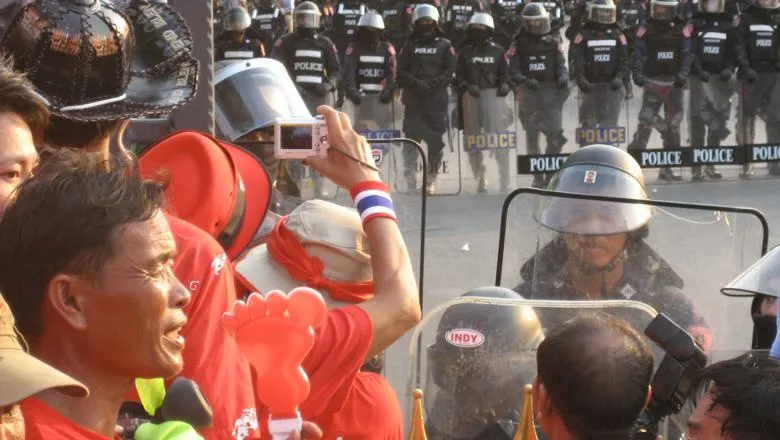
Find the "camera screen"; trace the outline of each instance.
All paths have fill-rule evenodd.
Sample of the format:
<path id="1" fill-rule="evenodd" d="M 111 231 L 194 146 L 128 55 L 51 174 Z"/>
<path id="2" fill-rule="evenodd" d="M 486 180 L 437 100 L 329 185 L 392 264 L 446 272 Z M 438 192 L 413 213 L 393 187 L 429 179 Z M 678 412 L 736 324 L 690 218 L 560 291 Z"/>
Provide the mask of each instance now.
<path id="1" fill-rule="evenodd" d="M 311 125 L 281 125 L 281 148 L 289 150 L 312 150 L 312 129 Z"/>

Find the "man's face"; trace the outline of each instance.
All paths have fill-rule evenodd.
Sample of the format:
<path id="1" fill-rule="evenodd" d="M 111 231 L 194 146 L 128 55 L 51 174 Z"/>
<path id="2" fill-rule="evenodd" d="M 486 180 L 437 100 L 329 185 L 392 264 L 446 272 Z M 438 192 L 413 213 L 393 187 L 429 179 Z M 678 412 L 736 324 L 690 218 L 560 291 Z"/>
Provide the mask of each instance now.
<path id="1" fill-rule="evenodd" d="M 73 283 L 79 291 L 80 303 L 87 328 L 85 341 L 98 362 L 113 370 L 134 377 L 171 377 L 181 370 L 184 341 L 179 332 L 187 320 L 181 308 L 190 302 L 189 291 L 174 277 L 173 264 L 176 248 L 172 233 L 162 212 L 158 211 L 150 221 L 125 224 L 117 229 L 113 238 L 115 247 L 113 255 L 93 281 L 81 278 Z"/>
<path id="2" fill-rule="evenodd" d="M 3 134 L 0 138 L 0 212 L 2 212 L 17 186 L 30 176 L 38 161 L 38 157 L 31 132 L 27 124 L 15 113 L 0 113 L 0 130 Z"/>
<path id="3" fill-rule="evenodd" d="M 564 234 L 564 240 L 568 249 L 569 258 L 581 263 L 600 268 L 608 266 L 625 247 L 627 239 L 627 233 L 609 235 L 586 235 Z"/>
<path id="4" fill-rule="evenodd" d="M 693 414 L 688 420 L 688 440 L 728 440 L 728 437 L 723 436 L 721 432 L 724 423 L 730 412 L 725 408 L 719 405 L 715 406 L 710 411 L 714 398 L 711 387 L 699 400 Z"/>
<path id="5" fill-rule="evenodd" d="M 4 407 L 0 407 L 0 440 L 24 440 L 25 436 L 25 426 L 20 406 L 18 404 L 15 404 Z"/>

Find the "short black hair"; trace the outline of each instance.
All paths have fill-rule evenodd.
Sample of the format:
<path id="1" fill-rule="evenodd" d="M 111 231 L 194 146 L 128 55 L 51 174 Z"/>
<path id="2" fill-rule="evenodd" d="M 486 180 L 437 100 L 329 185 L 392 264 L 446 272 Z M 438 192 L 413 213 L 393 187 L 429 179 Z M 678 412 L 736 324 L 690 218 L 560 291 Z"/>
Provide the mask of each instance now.
<path id="1" fill-rule="evenodd" d="M 738 357 L 713 364 L 703 370 L 697 380 L 697 391 L 694 395 L 694 400 L 700 398 L 703 393 L 709 390 L 713 397 L 712 405 L 708 411 L 719 405 L 728 410 L 729 414 L 723 424 L 721 434 L 735 440 L 780 440 L 780 362 L 759 354 L 747 353 Z"/>
<path id="2" fill-rule="evenodd" d="M 125 119 L 102 121 L 81 121 L 64 118 L 52 113 L 49 123 L 44 132 L 44 141 L 46 145 L 51 148 L 59 148 L 82 149 L 113 135 L 116 130 L 124 123 Z"/>
<path id="3" fill-rule="evenodd" d="M 23 73 L 14 71 L 12 59 L 0 53 L 0 113 L 10 113 L 18 115 L 28 126 L 36 143 L 40 143 L 43 139 L 44 131 L 48 124 L 50 115 L 47 106 L 34 89 Z"/>
<path id="4" fill-rule="evenodd" d="M 128 223 L 147 221 L 153 217 L 163 205 L 165 188 L 162 183 L 142 179 L 136 164 L 117 160 L 106 161 L 99 154 L 64 149 L 43 151 L 41 163 L 35 175 L 17 188 L 15 201 L 7 208 L 0 223 L 0 289 L 14 314 L 19 331 L 34 345 L 43 327 L 41 307 L 48 284 L 55 275 L 62 273 L 81 275 L 96 281 L 104 265 L 114 254 L 117 228 Z"/>
<path id="5" fill-rule="evenodd" d="M 539 347 L 537 353 L 538 380 L 543 384 L 553 405 L 570 431 L 579 436 L 591 440 L 605 440 L 630 438 L 638 417 L 645 405 L 653 369 L 653 354 L 643 337 L 625 321 L 609 314 L 598 312 L 581 315 L 572 319 L 551 330 Z"/>

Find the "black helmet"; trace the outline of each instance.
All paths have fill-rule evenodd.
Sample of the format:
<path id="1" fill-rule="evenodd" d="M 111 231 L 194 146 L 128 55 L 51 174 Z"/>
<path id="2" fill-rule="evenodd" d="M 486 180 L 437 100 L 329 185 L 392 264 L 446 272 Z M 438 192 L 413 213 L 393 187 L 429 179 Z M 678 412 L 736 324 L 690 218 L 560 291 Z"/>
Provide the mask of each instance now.
<path id="1" fill-rule="evenodd" d="M 32 84 L 53 113 L 61 117 L 84 121 L 127 119 L 144 115 L 164 114 L 188 102 L 194 97 L 197 83 L 198 63 L 192 56 L 192 37 L 189 29 L 181 16 L 169 5 L 145 0 L 119 1 L 99 0 L 37 0 L 24 6 L 14 18 L 2 40 L 2 50 L 12 56 L 15 69 L 26 73 Z"/>
<path id="2" fill-rule="evenodd" d="M 649 14 L 651 19 L 662 21 L 673 21 L 677 16 L 679 4 L 678 0 L 650 0 L 650 12 Z"/>
<path id="3" fill-rule="evenodd" d="M 320 25 L 321 12 L 318 6 L 313 1 L 305 1 L 296 6 L 293 12 L 293 16 L 296 29 L 318 29 Z"/>
<path id="4" fill-rule="evenodd" d="M 527 32 L 536 35 L 545 35 L 551 31 L 551 19 L 549 13 L 542 3 L 536 2 L 526 4 L 522 11 L 521 22 Z"/>
<path id="5" fill-rule="evenodd" d="M 223 29 L 227 31 L 232 31 L 236 32 L 243 31 L 250 27 L 251 23 L 251 18 L 247 10 L 242 7 L 233 7 L 223 16 Z"/>
<path id="6" fill-rule="evenodd" d="M 601 24 L 612 24 L 616 23 L 616 7 L 613 0 L 590 0 L 587 4 L 587 18 L 589 22 Z"/>
<path id="7" fill-rule="evenodd" d="M 444 438 L 475 438 L 490 425 L 503 420 L 512 420 L 515 412 L 521 410 L 523 398 L 523 386 L 531 382 L 536 374 L 536 349 L 544 338 L 542 326 L 533 308 L 525 305 L 503 305 L 479 303 L 458 303 L 450 306 L 442 315 L 437 327 L 435 343 L 427 348 L 426 402 L 429 428 Z M 483 287 L 471 291 L 462 296 L 500 299 L 523 300 L 519 294 L 503 287 Z"/>
<path id="8" fill-rule="evenodd" d="M 552 178 L 547 189 L 560 192 L 604 196 L 611 196 L 629 199 L 646 200 L 648 196 L 641 167 L 631 155 L 616 147 L 598 144 L 584 147 L 571 154 L 560 169 Z M 652 208 L 646 204 L 607 202 L 559 197 L 547 197 L 543 205 L 538 208 L 536 214 L 537 221 L 545 227 L 560 232 L 587 235 L 604 235 L 635 231 L 646 225 L 652 215 Z"/>

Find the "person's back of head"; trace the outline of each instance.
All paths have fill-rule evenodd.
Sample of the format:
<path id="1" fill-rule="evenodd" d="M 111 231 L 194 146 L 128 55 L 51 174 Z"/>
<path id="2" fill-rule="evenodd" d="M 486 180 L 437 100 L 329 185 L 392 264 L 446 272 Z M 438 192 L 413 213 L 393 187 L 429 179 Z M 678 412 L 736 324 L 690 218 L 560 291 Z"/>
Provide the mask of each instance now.
<path id="1" fill-rule="evenodd" d="M 623 320 L 604 313 L 594 313 L 575 318 L 552 330 L 538 348 L 537 357 L 538 375 L 535 387 L 535 407 L 544 431 L 553 440 L 560 438 L 571 438 L 585 440 L 613 440 L 630 438 L 637 418 L 648 402 L 653 366 L 653 354 L 641 335 Z"/>
<path id="2" fill-rule="evenodd" d="M 689 439 L 772 440 L 780 438 L 780 362 L 758 355 L 748 353 L 738 357 L 713 364 L 704 369 L 699 377 L 697 388 L 698 392 L 693 395 L 697 405 L 694 413 L 688 421 Z"/>

